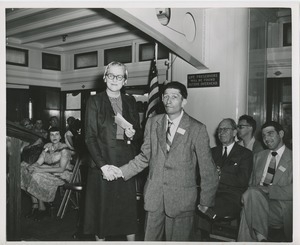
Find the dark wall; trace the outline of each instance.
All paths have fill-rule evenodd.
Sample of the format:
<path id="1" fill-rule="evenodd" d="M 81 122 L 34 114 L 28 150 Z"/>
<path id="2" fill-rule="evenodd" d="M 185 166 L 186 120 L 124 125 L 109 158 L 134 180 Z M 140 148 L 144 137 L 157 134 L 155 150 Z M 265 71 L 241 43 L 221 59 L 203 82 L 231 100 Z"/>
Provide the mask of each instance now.
<path id="1" fill-rule="evenodd" d="M 6 105 L 7 111 L 6 116 L 7 120 L 14 122 L 19 122 L 24 118 L 28 118 L 29 116 L 29 90 L 27 89 L 13 89 L 7 88 L 6 91 Z"/>
<path id="2" fill-rule="evenodd" d="M 31 99 L 33 104 L 33 121 L 40 119 L 43 121 L 45 129 L 49 127 L 49 118 L 52 116 L 57 116 L 59 120 L 60 124 L 60 128 L 62 127 L 63 123 L 61 119 L 62 119 L 61 112 L 62 111 L 61 94 L 60 88 L 45 87 L 35 86 L 30 86 L 29 93 Z"/>

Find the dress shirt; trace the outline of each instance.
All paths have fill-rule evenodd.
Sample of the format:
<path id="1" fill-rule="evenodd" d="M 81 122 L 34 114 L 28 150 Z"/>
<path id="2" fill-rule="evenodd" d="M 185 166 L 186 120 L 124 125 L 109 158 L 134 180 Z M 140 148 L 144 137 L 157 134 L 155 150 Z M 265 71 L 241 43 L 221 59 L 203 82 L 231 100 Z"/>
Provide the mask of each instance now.
<path id="1" fill-rule="evenodd" d="M 262 178 L 260 182 L 260 185 L 263 185 L 268 169 L 268 167 L 272 157 L 271 153 L 275 151 L 271 150 L 270 150 L 265 166 Z M 279 162 L 283 153 L 285 149 L 285 145 L 284 145 L 276 151 L 277 153 L 276 158 L 275 156 L 276 160 L 276 169 L 277 169 Z"/>
<path id="2" fill-rule="evenodd" d="M 227 156 L 229 156 L 230 152 L 231 151 L 233 147 L 235 142 L 231 143 L 230 145 L 226 146 L 227 148 Z M 223 145 L 222 151 L 222 155 L 223 155 L 225 150 L 225 146 Z"/>
<path id="3" fill-rule="evenodd" d="M 171 137 L 170 138 L 171 142 L 173 141 L 175 134 L 177 130 L 179 124 L 183 115 L 183 111 L 182 109 L 180 116 L 179 116 L 172 121 L 173 120 L 170 120 L 169 116 L 167 114 L 166 130 L 167 132 L 168 125 L 168 121 L 170 121 L 172 122 L 172 124 L 170 128 L 170 133 Z"/>

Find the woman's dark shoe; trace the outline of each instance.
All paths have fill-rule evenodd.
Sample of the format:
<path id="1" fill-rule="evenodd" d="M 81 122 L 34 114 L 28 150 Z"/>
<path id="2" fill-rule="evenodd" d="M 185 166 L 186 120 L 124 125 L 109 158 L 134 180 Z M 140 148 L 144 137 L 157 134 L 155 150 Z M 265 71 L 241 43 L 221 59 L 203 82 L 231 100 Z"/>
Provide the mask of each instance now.
<path id="1" fill-rule="evenodd" d="M 33 217 L 34 221 L 39 221 L 43 219 L 47 216 L 49 216 L 48 211 L 46 210 L 38 210 L 37 214 Z"/>

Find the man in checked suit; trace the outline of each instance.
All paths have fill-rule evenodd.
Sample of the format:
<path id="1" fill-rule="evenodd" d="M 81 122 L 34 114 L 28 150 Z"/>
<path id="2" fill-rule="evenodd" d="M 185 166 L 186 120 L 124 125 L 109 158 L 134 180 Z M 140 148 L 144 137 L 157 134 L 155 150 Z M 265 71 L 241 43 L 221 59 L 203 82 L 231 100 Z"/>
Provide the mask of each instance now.
<path id="1" fill-rule="evenodd" d="M 149 173 L 144 189 L 144 207 L 146 211 L 145 236 L 145 241 L 162 241 L 164 236 L 166 241 L 190 241 L 194 224 L 194 217 L 197 204 L 196 202 L 199 190 L 197 187 L 197 164 L 201 180 L 200 187 L 200 205 L 198 202 L 198 208 L 205 212 L 209 207 L 213 206 L 215 194 L 218 184 L 218 174 L 210 152 L 209 139 L 205 125 L 189 116 L 183 109 L 187 102 L 187 90 L 185 86 L 178 82 L 170 82 L 165 86 L 162 100 L 165 108 L 166 114 L 157 115 L 148 119 L 145 130 L 144 138 L 144 142 L 141 148 L 141 153 L 127 164 L 120 167 L 124 180 L 127 180 L 149 166 Z M 170 132 L 171 138 L 170 137 L 171 144 L 168 152 L 166 132 L 167 132 L 168 120 L 173 121 Z"/>
<path id="2" fill-rule="evenodd" d="M 238 241 L 268 241 L 268 236 L 269 228 L 284 228 L 285 238 L 286 241 L 292 241 L 292 182 L 293 177 L 292 164 L 292 152 L 283 143 L 284 132 L 282 126 L 276 122 L 273 121 L 265 123 L 262 128 L 263 143 L 269 148 L 254 155 L 254 160 L 253 171 L 251 176 L 248 190 L 243 194 L 242 201 L 244 205 L 241 215 L 241 220 L 238 237 Z M 274 162 L 274 170 L 271 166 L 271 162 Z"/>

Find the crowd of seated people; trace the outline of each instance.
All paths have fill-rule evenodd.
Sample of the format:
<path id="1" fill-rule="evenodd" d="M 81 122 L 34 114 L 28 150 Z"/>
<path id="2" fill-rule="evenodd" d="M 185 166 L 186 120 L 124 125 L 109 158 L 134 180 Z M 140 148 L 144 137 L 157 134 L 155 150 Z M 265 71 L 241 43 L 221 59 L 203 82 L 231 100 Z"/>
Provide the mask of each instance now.
<path id="1" fill-rule="evenodd" d="M 205 218 L 201 212 L 198 226 L 201 230 L 202 240 L 208 240 L 207 227 L 220 218 L 228 216 L 238 217 L 238 234 L 236 238 L 238 242 L 258 242 L 273 241 L 288 242 L 292 241 L 292 202 L 293 198 L 292 191 L 293 176 L 292 169 L 292 151 L 283 143 L 284 133 L 283 127 L 278 123 L 273 121 L 267 122 L 261 128 L 262 137 L 265 149 L 254 137 L 254 132 L 256 128 L 256 122 L 251 116 L 243 115 L 238 119 L 238 125 L 236 125 L 233 119 L 225 119 L 221 121 L 217 129 L 220 145 L 212 149 L 212 155 L 219 171 L 219 186 L 216 195 L 214 207 L 211 207 Z M 235 142 L 236 136 L 239 141 Z"/>
<path id="2" fill-rule="evenodd" d="M 58 128 L 59 122 L 57 117 L 51 117 L 49 121 L 49 128 L 47 131 L 43 128 L 43 124 L 42 120 L 36 120 L 34 126 L 30 119 L 26 118 L 21 121 L 20 125 L 40 136 L 38 140 L 31 144 L 27 142 L 22 142 L 21 147 L 21 187 L 26 193 L 30 195 L 32 204 L 32 208 L 29 213 L 24 215 L 28 218 L 32 218 L 37 221 L 42 219 L 49 214 L 45 207 L 50 207 L 56 196 L 56 192 L 58 187 L 63 185 L 70 180 L 72 172 L 73 165 L 71 153 L 74 155 L 77 148 L 78 135 L 80 134 L 81 125 L 80 120 L 73 118 L 74 120 L 68 120 L 68 131 L 72 132 L 70 137 L 66 138 L 66 143 L 64 143 L 64 137 L 62 137 L 60 129 Z"/>

